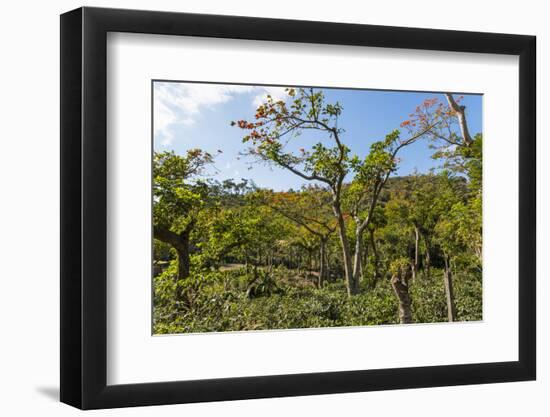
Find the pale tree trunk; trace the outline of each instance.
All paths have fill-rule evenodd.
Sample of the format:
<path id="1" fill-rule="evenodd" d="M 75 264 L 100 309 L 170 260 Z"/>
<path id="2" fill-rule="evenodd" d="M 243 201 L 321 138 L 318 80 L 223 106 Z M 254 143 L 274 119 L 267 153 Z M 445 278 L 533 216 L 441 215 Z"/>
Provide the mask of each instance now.
<path id="1" fill-rule="evenodd" d="M 415 279 L 417 275 L 419 268 L 419 243 L 420 237 L 419 230 L 417 226 L 414 226 L 415 249 L 414 252 L 414 262 L 412 268 L 412 278 Z"/>
<path id="2" fill-rule="evenodd" d="M 455 304 L 453 284 L 452 273 L 448 256 L 444 254 L 444 275 L 443 273 L 445 292 L 447 305 L 448 317 L 448 321 L 452 322 L 456 321 L 456 309 Z"/>
<path id="3" fill-rule="evenodd" d="M 449 105 L 452 109 L 457 115 L 462 136 L 464 140 L 464 146 L 470 146 L 473 141 L 470 135 L 467 124 L 465 113 L 465 106 L 461 106 L 456 102 L 451 94 L 445 94 Z"/>
<path id="4" fill-rule="evenodd" d="M 482 265 L 482 246 L 480 245 L 476 245 L 474 249 L 474 251 L 479 261 L 479 264 Z"/>
<path id="5" fill-rule="evenodd" d="M 412 323 L 412 319 L 411 300 L 409 292 L 409 281 L 412 273 L 410 268 L 401 268 L 400 270 L 392 275 L 390 283 L 397 298 L 399 303 L 398 308 L 399 320 L 401 324 L 407 324 Z"/>
<path id="6" fill-rule="evenodd" d="M 331 267 L 330 263 L 331 255 L 331 249 L 330 245 L 327 245 L 326 249 L 325 247 L 325 263 L 326 269 L 325 276 L 327 281 L 331 281 Z"/>

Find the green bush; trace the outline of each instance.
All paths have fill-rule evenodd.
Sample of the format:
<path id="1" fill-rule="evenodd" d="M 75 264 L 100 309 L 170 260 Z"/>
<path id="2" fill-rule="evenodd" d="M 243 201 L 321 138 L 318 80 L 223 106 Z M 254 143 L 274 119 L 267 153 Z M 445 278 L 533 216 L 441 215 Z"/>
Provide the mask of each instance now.
<path id="1" fill-rule="evenodd" d="M 252 284 L 255 288 L 253 297 L 250 290 L 253 277 L 251 272 L 247 275 L 243 269 L 222 272 L 204 271 L 195 271 L 182 287 L 185 298 L 183 302 L 177 303 L 173 302 L 175 265 L 171 264 L 164 272 L 155 278 L 154 303 L 154 334 L 177 333 L 309 328 L 398 324 L 397 303 L 388 280 L 381 280 L 374 289 L 365 284 L 360 294 L 348 298 L 343 281 L 328 283 L 323 289 L 317 289 L 306 283 L 302 286 L 283 283 L 289 272 L 283 268 L 274 269 L 271 273 L 259 271 L 259 278 Z M 414 323 L 443 322 L 447 320 L 446 302 L 441 271 L 433 269 L 430 277 L 419 274 L 410 286 Z M 454 275 L 457 315 L 459 320 L 482 320 L 481 290 L 481 276 L 469 273 Z"/>

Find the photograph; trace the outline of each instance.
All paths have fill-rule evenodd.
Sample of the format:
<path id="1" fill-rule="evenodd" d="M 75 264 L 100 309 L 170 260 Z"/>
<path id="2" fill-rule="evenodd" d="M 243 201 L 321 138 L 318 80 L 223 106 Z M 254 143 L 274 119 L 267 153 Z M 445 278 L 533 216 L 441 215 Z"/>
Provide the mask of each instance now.
<path id="1" fill-rule="evenodd" d="M 540 113 L 550 86 L 542 77 L 550 72 L 550 23 L 541 1 L 443 3 L 439 0 L 370 2 L 207 0 L 197 1 L 95 0 L 5 2 L 3 6 L 2 43 L 3 186 L 2 225 L 3 282 L 0 416 L 79 417 L 88 409 L 91 417 L 221 417 L 363 417 L 367 415 L 408 417 L 549 416 L 550 362 L 544 355 L 550 348 L 550 280 L 543 277 L 550 248 L 550 197 L 550 127 Z"/>
<path id="2" fill-rule="evenodd" d="M 482 93 L 434 92 L 304 86 L 293 86 L 152 80 L 152 265 L 153 335 L 171 334 L 483 321 L 482 202 Z"/>

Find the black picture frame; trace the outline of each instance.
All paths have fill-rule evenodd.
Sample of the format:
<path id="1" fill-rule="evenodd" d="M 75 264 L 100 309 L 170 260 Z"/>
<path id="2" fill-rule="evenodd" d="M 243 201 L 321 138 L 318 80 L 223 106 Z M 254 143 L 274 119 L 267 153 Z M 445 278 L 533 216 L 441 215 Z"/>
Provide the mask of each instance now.
<path id="1" fill-rule="evenodd" d="M 531 36 L 287 20 L 84 7 L 61 15 L 61 371 L 61 401 L 82 409 L 89 409 L 321 394 L 534 380 L 536 376 L 536 205 L 535 82 L 536 38 Z M 107 242 L 107 180 L 106 41 L 108 32 L 121 32 L 312 43 L 515 55 L 519 57 L 519 327 L 519 361 L 506 362 L 264 376 L 107 386 L 107 308 L 106 246 Z"/>

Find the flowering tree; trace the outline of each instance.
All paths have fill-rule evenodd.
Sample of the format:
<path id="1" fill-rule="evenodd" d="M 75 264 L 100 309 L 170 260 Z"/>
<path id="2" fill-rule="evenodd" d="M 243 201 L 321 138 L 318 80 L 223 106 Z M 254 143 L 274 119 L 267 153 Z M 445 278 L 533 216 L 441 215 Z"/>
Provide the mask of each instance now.
<path id="1" fill-rule="evenodd" d="M 401 126 L 407 128 L 409 135 L 402 140 L 400 131 L 394 130 L 382 140 L 372 144 L 370 152 L 364 159 L 352 153 L 342 140 L 343 129 L 338 126 L 338 120 L 344 107 L 339 103 L 326 103 L 323 92 L 312 89 L 299 89 L 287 88 L 286 92 L 288 96 L 288 100 L 276 100 L 268 95 L 266 101 L 258 107 L 253 121 L 241 120 L 231 123 L 246 131 L 243 142 L 250 144 L 249 154 L 265 162 L 283 168 L 308 181 L 315 181 L 324 185 L 331 193 L 330 205 L 335 219 L 342 249 L 343 261 L 348 295 L 356 294 L 359 289 L 359 277 L 361 266 L 361 248 L 362 234 L 369 224 L 380 193 L 391 173 L 397 169 L 398 160 L 397 155 L 400 150 L 433 130 L 450 114 L 444 110 L 427 112 L 436 102 L 426 101 L 410 119 L 403 122 Z M 316 131 L 326 135 L 326 142 L 319 141 L 309 149 L 300 148 L 298 152 L 289 151 L 289 143 L 296 140 L 304 131 Z M 350 241 L 346 233 L 346 215 L 343 205 L 345 191 L 350 193 L 345 199 L 356 226 L 356 245 L 353 260 Z M 350 190 L 344 190 L 344 181 L 348 176 L 352 176 Z"/>
<path id="2" fill-rule="evenodd" d="M 461 104 L 463 96 L 456 98 L 446 93 L 447 106 L 434 99 L 426 102 L 410 115 L 410 119 L 401 124 L 411 133 L 417 125 L 423 128 L 428 125 L 433 126 L 427 133 L 436 151 L 432 157 L 444 160 L 443 166 L 448 169 L 441 174 L 437 190 L 418 190 L 417 198 L 410 201 L 414 203 L 410 210 L 416 225 L 423 225 L 422 230 L 426 245 L 426 253 L 429 257 L 429 239 L 431 235 L 435 236 L 435 242 L 443 253 L 444 266 L 443 277 L 449 321 L 455 321 L 457 316 L 454 298 L 452 264 L 469 250 L 475 254 L 475 259 L 481 267 L 482 229 L 481 215 L 482 183 L 482 135 L 478 134 L 472 137 L 469 132 L 465 106 Z M 461 193 L 451 189 L 453 185 L 452 176 L 456 174 L 468 177 L 468 192 L 460 198 Z M 426 197 L 432 201 L 426 206 Z"/>

